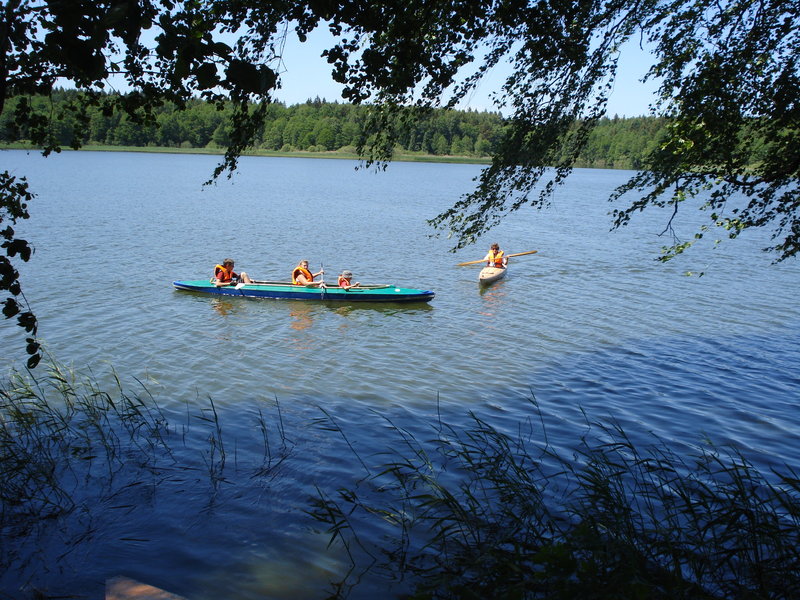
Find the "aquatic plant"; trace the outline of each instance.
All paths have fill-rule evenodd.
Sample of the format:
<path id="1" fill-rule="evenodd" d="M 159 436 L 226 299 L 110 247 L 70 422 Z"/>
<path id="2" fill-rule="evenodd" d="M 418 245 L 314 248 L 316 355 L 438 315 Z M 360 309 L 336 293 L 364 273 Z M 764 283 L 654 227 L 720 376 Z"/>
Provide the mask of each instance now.
<path id="1" fill-rule="evenodd" d="M 141 381 L 138 393 L 127 391 L 116 374 L 112 372 L 113 391 L 103 391 L 93 373 L 81 374 L 51 360 L 44 373 L 14 372 L 0 383 L 0 569 L 0 593 L 10 585 L 18 598 L 30 588 L 43 564 L 55 571 L 71 552 L 98 536 L 118 518 L 130 521 L 135 510 L 150 514 L 149 502 L 158 493 L 179 494 L 198 489 L 207 493 L 212 502 L 227 470 L 240 468 L 228 466 L 222 422 L 212 400 L 207 408 L 187 408 L 185 420 L 162 409 Z M 249 463 L 242 466 L 250 479 L 270 480 L 291 451 L 276 403 L 277 419 L 267 418 L 260 406 L 251 416 L 261 436 L 263 455 L 258 457 L 258 439 L 251 446 Z M 234 446 L 234 464 L 239 460 Z M 41 590 L 30 597 L 42 597 Z M 270 429 L 278 432 L 270 438 Z"/>
<path id="2" fill-rule="evenodd" d="M 51 362 L 45 377 L 35 378 L 16 372 L 0 386 L 0 475 L 4 482 L 0 494 L 5 517 L 20 510 L 46 518 L 51 518 L 72 508 L 72 489 L 83 484 L 75 476 L 75 464 L 102 465 L 102 472 L 95 472 L 97 476 L 111 477 L 128 459 L 127 450 L 135 449 L 143 466 L 152 461 L 158 451 L 169 451 L 162 438 L 166 425 L 165 420 L 155 404 L 125 393 L 116 377 L 117 388 L 115 396 L 101 390 L 91 378 L 79 379 L 73 371 Z"/>
<path id="3" fill-rule="evenodd" d="M 334 584 L 334 597 L 344 596 L 367 571 L 402 589 L 411 598 L 533 598 L 562 599 L 621 598 L 800 598 L 800 480 L 792 470 L 772 473 L 769 482 L 736 450 L 723 451 L 704 441 L 690 457 L 679 456 L 658 440 L 646 447 L 636 447 L 617 424 L 593 424 L 569 457 L 559 456 L 548 443 L 545 425 L 528 424 L 512 437 L 472 414 L 471 427 L 460 430 L 438 421 L 431 440 L 422 440 L 390 423 L 396 439 L 385 444 L 391 451 L 360 459 L 370 473 L 353 488 L 320 493 L 309 512 L 329 535 L 331 544 L 339 544 L 349 552 L 353 567 L 345 579 Z M 370 528 L 382 530 L 380 547 L 366 544 L 360 533 Z M 347 435 L 329 415 L 321 422 L 325 428 Z"/>

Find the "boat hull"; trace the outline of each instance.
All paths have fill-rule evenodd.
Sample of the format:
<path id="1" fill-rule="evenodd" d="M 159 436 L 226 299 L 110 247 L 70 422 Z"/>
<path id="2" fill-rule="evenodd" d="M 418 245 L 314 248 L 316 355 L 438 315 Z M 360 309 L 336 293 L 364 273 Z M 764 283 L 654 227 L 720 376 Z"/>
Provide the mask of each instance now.
<path id="1" fill-rule="evenodd" d="M 506 274 L 507 268 L 485 267 L 480 271 L 479 278 L 479 283 L 483 285 L 487 285 L 502 279 Z"/>
<path id="2" fill-rule="evenodd" d="M 175 289 L 222 296 L 281 299 L 328 301 L 349 303 L 356 302 L 426 302 L 432 300 L 435 295 L 434 291 L 395 287 L 391 285 L 369 286 L 345 289 L 331 286 L 326 288 L 310 287 L 274 282 L 248 284 L 241 286 L 224 286 L 218 287 L 206 280 L 183 280 L 172 282 Z"/>

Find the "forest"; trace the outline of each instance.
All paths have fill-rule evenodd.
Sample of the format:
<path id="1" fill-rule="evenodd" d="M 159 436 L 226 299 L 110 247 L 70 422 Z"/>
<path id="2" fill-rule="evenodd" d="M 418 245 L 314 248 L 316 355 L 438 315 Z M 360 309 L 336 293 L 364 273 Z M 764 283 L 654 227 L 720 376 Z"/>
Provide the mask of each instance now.
<path id="1" fill-rule="evenodd" d="M 88 126 L 78 127 L 70 108 L 78 92 L 71 90 L 56 90 L 50 97 L 10 97 L 0 120 L 0 141 L 7 143 L 26 143 L 27 132 L 14 126 L 15 106 L 25 101 L 39 112 L 61 117 L 52 121 L 52 141 L 63 147 L 104 146 L 222 150 L 230 144 L 230 106 L 191 99 L 184 111 L 169 103 L 139 123 L 121 112 L 104 110 L 102 101 L 90 112 Z M 316 98 L 293 106 L 277 103 L 268 105 L 266 119 L 259 133 L 257 150 L 268 152 L 356 152 L 371 106 L 332 102 Z M 487 111 L 436 109 L 419 121 L 398 126 L 397 155 L 410 154 L 461 157 L 488 162 L 507 124 L 500 113 Z M 654 149 L 664 133 L 665 119 L 652 117 L 615 118 L 601 118 L 580 158 L 578 167 L 637 169 L 648 152 Z"/>

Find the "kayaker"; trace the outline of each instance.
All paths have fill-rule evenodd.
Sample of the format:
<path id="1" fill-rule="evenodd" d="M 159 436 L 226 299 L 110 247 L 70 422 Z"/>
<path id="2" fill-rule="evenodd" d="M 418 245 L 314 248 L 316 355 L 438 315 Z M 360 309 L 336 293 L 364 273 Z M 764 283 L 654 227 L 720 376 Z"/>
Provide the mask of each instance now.
<path id="1" fill-rule="evenodd" d="M 310 287 L 325 287 L 324 281 L 314 281 L 316 276 L 324 274 L 324 270 L 322 269 L 316 273 L 312 274 L 309 269 L 309 264 L 307 260 L 301 260 L 298 265 L 292 272 L 292 283 L 296 285 L 304 285 Z"/>
<path id="2" fill-rule="evenodd" d="M 489 252 L 484 259 L 487 263 L 488 266 L 499 268 L 505 268 L 508 263 L 508 257 L 504 256 L 504 252 L 502 251 L 497 243 L 493 243 L 490 248 Z"/>
<path id="3" fill-rule="evenodd" d="M 352 272 L 348 270 L 344 270 L 339 276 L 337 285 L 341 288 L 346 290 L 352 287 L 360 287 L 360 282 L 352 283 L 351 282 L 353 276 Z"/>
<path id="4" fill-rule="evenodd" d="M 214 284 L 218 287 L 230 285 L 234 283 L 251 283 L 251 280 L 245 272 L 238 274 L 234 271 L 234 260 L 230 258 L 225 258 L 222 263 L 215 266 L 214 273 Z"/>

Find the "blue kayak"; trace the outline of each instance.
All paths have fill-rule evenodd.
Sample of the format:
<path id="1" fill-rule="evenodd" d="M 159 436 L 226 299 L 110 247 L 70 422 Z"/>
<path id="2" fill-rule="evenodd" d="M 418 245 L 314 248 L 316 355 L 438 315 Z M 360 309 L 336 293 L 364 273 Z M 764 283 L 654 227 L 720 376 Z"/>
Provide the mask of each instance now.
<path id="1" fill-rule="evenodd" d="M 432 291 L 398 287 L 389 284 L 375 285 L 367 285 L 345 289 L 335 286 L 328 286 L 324 288 L 311 287 L 276 281 L 259 281 L 248 284 L 242 284 L 217 287 L 208 280 L 183 280 L 172 282 L 175 289 L 216 295 L 261 298 L 308 300 L 318 300 L 342 302 L 426 302 L 432 300 L 436 294 Z"/>

